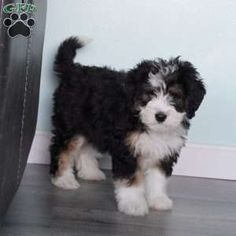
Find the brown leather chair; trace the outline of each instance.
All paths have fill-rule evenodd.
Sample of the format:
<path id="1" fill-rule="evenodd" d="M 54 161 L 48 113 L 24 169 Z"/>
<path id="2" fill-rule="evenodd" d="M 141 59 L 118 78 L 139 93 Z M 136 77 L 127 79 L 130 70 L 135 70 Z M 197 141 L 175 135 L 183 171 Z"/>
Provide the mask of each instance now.
<path id="1" fill-rule="evenodd" d="M 34 135 L 35 131 L 38 107 L 39 95 L 41 64 L 45 25 L 47 0 L 30 0 L 26 1 L 8 0 L 4 0 L 0 2 L 0 100 L 0 223 L 21 181 Z"/>

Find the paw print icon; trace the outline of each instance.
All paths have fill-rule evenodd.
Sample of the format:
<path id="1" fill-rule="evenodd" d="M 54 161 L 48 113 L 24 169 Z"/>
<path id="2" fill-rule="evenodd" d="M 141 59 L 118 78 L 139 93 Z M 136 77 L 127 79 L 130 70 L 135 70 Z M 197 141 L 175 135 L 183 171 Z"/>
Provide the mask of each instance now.
<path id="1" fill-rule="evenodd" d="M 15 37 L 19 35 L 26 37 L 30 36 L 32 27 L 35 25 L 35 22 L 33 18 L 29 18 L 29 16 L 25 13 L 20 14 L 14 13 L 13 12 L 9 18 L 5 18 L 3 22 L 4 26 L 6 26 L 8 29 L 8 35 L 11 37 Z"/>

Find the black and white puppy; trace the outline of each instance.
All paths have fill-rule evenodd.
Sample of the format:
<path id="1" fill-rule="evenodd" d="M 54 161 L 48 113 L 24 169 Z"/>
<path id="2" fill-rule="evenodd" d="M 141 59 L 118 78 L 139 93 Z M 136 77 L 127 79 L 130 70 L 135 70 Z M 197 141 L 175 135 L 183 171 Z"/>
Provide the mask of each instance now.
<path id="1" fill-rule="evenodd" d="M 75 189 L 79 187 L 76 177 L 89 180 L 104 180 L 105 176 L 98 166 L 97 157 L 105 153 L 112 156 L 112 167 L 115 189 L 115 195 L 120 211 L 130 215 L 143 215 L 148 213 L 149 207 L 158 210 L 169 210 L 172 206 L 172 202 L 167 195 L 166 190 L 167 179 L 172 173 L 173 166 L 177 161 L 181 148 L 184 146 L 190 119 L 194 117 L 195 113 L 203 99 L 206 91 L 197 71 L 190 62 L 182 61 L 178 58 L 167 60 L 145 60 L 129 71 L 116 71 L 106 67 L 86 66 L 73 62 L 77 50 L 84 45 L 79 39 L 73 37 L 64 41 L 59 48 L 55 62 L 55 70 L 61 81 L 54 95 L 53 136 L 50 150 L 51 154 L 51 165 L 52 183 L 59 187 L 66 189 Z"/>

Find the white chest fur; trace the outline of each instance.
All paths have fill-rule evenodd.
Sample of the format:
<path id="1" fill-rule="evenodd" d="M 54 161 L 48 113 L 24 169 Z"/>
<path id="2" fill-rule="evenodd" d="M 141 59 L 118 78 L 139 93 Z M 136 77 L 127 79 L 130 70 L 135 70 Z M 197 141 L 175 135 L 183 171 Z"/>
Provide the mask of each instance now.
<path id="1" fill-rule="evenodd" d="M 146 133 L 142 133 L 138 136 L 133 144 L 135 155 L 140 156 L 140 164 L 143 169 L 145 169 L 149 168 L 154 165 L 160 160 L 174 153 L 179 152 L 180 152 L 180 150 L 184 145 L 185 141 L 184 136 L 185 138 L 186 132 L 183 128 L 177 132 L 161 133 L 154 132 Z"/>

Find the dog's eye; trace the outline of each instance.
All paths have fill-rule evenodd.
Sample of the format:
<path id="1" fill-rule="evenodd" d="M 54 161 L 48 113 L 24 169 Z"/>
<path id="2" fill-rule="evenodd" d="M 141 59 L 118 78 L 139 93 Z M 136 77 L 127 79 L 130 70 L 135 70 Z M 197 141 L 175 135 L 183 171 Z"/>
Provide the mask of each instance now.
<path id="1" fill-rule="evenodd" d="M 169 90 L 169 92 L 170 96 L 171 96 L 176 99 L 182 99 L 183 95 L 181 91 L 175 90 Z"/>
<path id="2" fill-rule="evenodd" d="M 146 94 L 145 95 L 144 94 L 142 98 L 141 105 L 145 106 L 143 105 L 145 105 L 150 101 L 151 97 L 150 95 Z"/>
<path id="3" fill-rule="evenodd" d="M 155 94 L 153 90 L 149 90 L 144 93 L 146 94 L 143 94 L 141 101 L 141 105 L 144 106 L 150 101 Z"/>
<path id="4" fill-rule="evenodd" d="M 172 93 L 171 91 L 170 95 L 173 97 L 178 99 L 181 98 L 181 95 L 177 93 Z"/>
<path id="5" fill-rule="evenodd" d="M 160 93 L 161 91 L 161 87 L 156 87 L 155 90 L 156 93 Z"/>
<path id="6" fill-rule="evenodd" d="M 155 96 L 155 90 L 153 89 L 150 89 L 146 90 L 143 96 L 146 97 L 152 98 L 150 97 Z"/>

